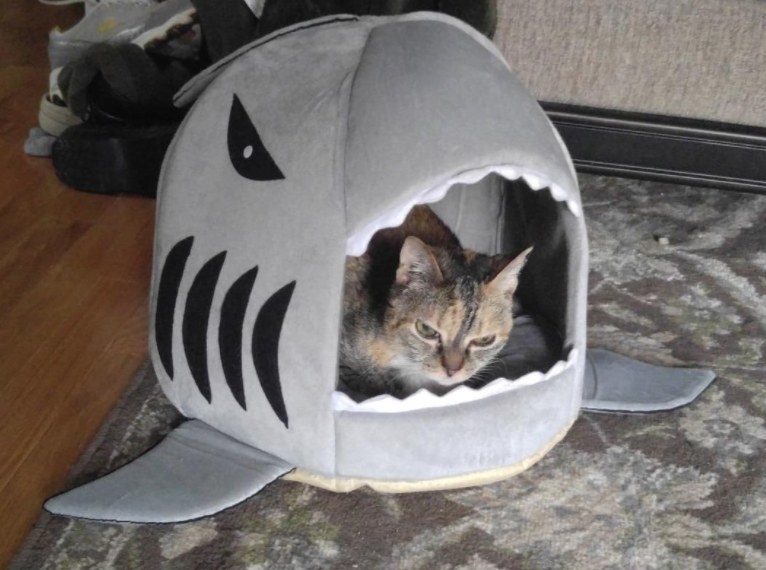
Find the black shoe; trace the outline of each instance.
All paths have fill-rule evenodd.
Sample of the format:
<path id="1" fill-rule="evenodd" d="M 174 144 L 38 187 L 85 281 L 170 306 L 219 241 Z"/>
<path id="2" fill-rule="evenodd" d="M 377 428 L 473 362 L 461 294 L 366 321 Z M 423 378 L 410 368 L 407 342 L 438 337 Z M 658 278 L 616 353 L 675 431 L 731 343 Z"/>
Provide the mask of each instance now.
<path id="1" fill-rule="evenodd" d="M 68 128 L 53 145 L 52 159 L 55 171 L 61 181 L 78 190 L 103 194 L 135 194 L 155 198 L 162 163 L 167 149 L 179 124 L 138 126 L 95 124 L 86 123 Z"/>

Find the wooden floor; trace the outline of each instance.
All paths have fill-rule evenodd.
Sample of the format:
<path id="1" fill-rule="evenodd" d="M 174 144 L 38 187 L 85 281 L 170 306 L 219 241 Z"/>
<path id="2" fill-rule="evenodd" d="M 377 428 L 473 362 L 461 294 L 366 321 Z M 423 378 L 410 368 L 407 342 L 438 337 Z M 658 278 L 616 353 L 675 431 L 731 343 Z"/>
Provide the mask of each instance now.
<path id="1" fill-rule="evenodd" d="M 71 465 L 76 461 L 146 355 L 147 305 L 155 201 L 149 199 L 90 195 L 65 187 L 55 176 L 50 160 L 25 156 L 22 147 L 28 129 L 35 125 L 39 101 L 47 85 L 47 31 L 56 24 L 66 29 L 80 18 L 82 6 L 50 7 L 31 0 L 0 0 L 0 538 L 0 569 L 5 567 L 41 512 L 42 501 L 59 490 Z"/>

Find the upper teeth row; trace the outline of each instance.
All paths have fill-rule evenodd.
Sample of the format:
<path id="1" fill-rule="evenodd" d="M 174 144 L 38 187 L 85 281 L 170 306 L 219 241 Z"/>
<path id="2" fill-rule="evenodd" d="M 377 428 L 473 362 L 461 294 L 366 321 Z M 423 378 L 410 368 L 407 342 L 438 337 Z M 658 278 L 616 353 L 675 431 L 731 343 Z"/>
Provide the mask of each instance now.
<path id="1" fill-rule="evenodd" d="M 394 227 L 401 225 L 409 212 L 415 205 L 437 202 L 443 198 L 451 187 L 457 184 L 474 184 L 492 172 L 496 173 L 511 181 L 521 178 L 534 192 L 547 187 L 555 201 L 565 202 L 570 212 L 576 217 L 582 217 L 582 212 L 579 202 L 562 187 L 533 172 L 525 171 L 509 166 L 503 166 L 469 171 L 457 176 L 442 184 L 427 190 L 410 202 L 405 204 L 399 209 L 377 219 L 347 238 L 347 255 L 354 256 L 359 256 L 363 254 L 373 234 L 381 228 Z"/>

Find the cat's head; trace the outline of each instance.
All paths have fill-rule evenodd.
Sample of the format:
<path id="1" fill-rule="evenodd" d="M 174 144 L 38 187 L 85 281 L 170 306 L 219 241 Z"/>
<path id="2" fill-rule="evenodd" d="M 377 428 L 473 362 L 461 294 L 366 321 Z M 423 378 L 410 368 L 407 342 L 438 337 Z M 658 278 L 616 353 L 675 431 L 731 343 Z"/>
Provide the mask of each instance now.
<path id="1" fill-rule="evenodd" d="M 531 248 L 513 259 L 508 256 L 486 256 L 469 251 L 449 252 L 437 247 L 430 247 L 415 237 L 408 237 L 402 247 L 395 282 L 386 312 L 385 325 L 390 354 L 389 366 L 411 384 L 451 386 L 465 381 L 490 362 L 507 342 L 513 325 L 513 295 L 518 284 L 518 277 Z"/>

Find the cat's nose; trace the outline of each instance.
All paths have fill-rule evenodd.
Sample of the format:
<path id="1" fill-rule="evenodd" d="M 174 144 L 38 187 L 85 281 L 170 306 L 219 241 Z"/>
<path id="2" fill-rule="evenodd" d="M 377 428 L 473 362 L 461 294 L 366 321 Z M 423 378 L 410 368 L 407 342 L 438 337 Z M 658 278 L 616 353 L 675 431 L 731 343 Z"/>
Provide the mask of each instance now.
<path id="1" fill-rule="evenodd" d="M 446 351 L 443 356 L 442 363 L 448 377 L 451 377 L 462 369 L 464 362 L 463 354 L 459 351 Z"/>

